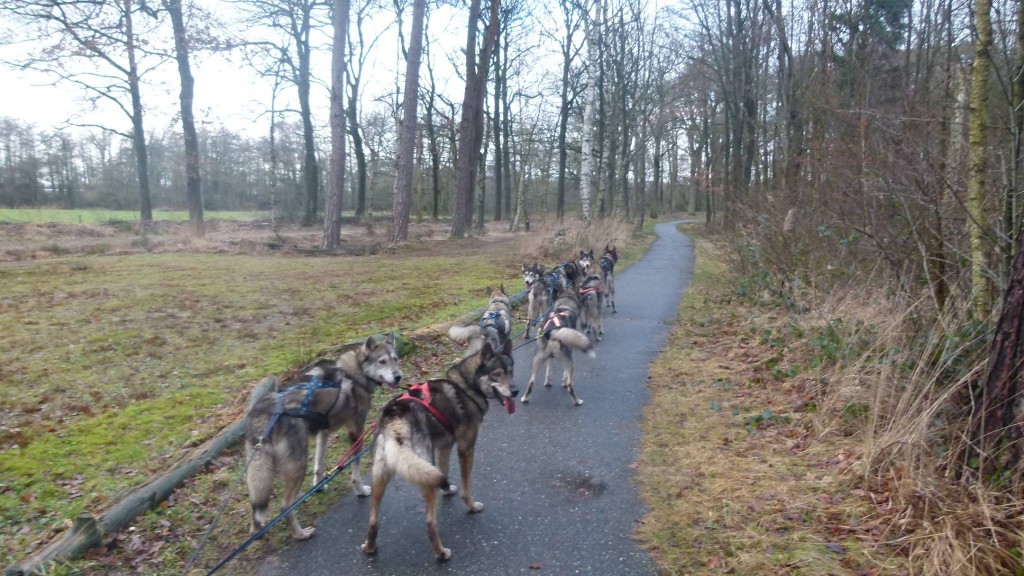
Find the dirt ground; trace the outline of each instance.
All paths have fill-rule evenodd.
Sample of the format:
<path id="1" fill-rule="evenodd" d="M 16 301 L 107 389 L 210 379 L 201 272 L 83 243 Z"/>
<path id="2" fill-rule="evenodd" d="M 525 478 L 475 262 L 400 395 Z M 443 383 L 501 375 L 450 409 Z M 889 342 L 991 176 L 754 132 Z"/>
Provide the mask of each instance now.
<path id="1" fill-rule="evenodd" d="M 124 222 L 96 225 L 61 223 L 0 223 L 0 262 L 15 262 L 84 255 L 124 255 L 147 252 L 152 253 L 181 252 L 247 254 L 318 254 L 323 229 L 319 226 L 303 227 L 295 225 L 279 225 L 275 228 L 270 221 L 207 220 L 205 237 L 199 240 L 189 236 L 187 222 L 156 221 L 148 226 L 146 234 L 141 234 L 137 222 Z M 388 249 L 390 221 L 375 220 L 371 223 L 343 225 L 341 253 L 365 255 Z M 451 223 L 426 221 L 421 223 L 410 222 L 410 243 L 448 239 Z M 489 242 L 500 242 L 518 236 L 507 230 L 507 222 L 487 223 L 479 239 Z"/>

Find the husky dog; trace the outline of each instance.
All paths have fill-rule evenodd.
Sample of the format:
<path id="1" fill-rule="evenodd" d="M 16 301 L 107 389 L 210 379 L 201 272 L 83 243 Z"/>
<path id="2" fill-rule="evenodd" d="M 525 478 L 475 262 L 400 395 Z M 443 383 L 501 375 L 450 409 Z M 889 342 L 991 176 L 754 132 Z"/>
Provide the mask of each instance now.
<path id="1" fill-rule="evenodd" d="M 593 341 L 600 341 L 603 333 L 602 316 L 603 284 L 600 277 L 596 275 L 588 275 L 581 283 L 578 291 L 581 305 L 581 312 L 580 323 L 588 337 Z"/>
<path id="2" fill-rule="evenodd" d="M 556 358 L 562 363 L 564 371 L 563 386 L 567 388 L 575 405 L 579 406 L 584 402 L 576 396 L 573 384 L 573 372 L 572 349 L 583 350 L 589 357 L 596 357 L 590 339 L 576 328 L 580 313 L 580 303 L 574 291 L 569 291 L 560 296 L 549 313 L 537 339 L 538 346 L 532 364 L 531 372 L 526 391 L 520 400 L 524 403 L 528 402 L 540 365 L 545 364 L 545 386 L 550 386 L 550 360 Z"/>
<path id="3" fill-rule="evenodd" d="M 310 436 L 317 434 L 314 469 L 314 483 L 319 483 L 324 473 L 324 458 L 329 435 L 344 426 L 351 442 L 355 442 L 361 435 L 371 404 L 372 393 L 382 383 L 396 389 L 402 377 L 393 337 L 380 341 L 370 337 L 360 346 L 341 355 L 336 362 L 322 361 L 298 379 L 303 383 L 260 399 L 248 413 L 246 427 L 247 481 L 252 512 L 251 530 L 259 530 L 268 520 L 268 507 L 275 473 L 280 473 L 284 481 L 284 507 L 290 506 L 295 500 L 306 474 Z M 294 512 L 287 517 L 293 536 L 298 540 L 308 539 L 314 534 L 315 528 L 302 528 Z M 355 493 L 369 496 L 370 487 L 363 485 L 359 462 L 352 463 L 352 483 Z"/>
<path id="4" fill-rule="evenodd" d="M 531 265 L 523 264 L 522 269 L 525 286 L 528 292 L 527 325 L 525 338 L 529 339 L 531 326 L 539 320 L 540 315 L 547 309 L 551 301 L 549 288 L 546 281 L 547 272 L 544 267 L 535 262 Z"/>
<path id="5" fill-rule="evenodd" d="M 580 268 L 575 260 L 568 260 L 554 267 L 550 273 L 546 276 L 547 281 L 556 293 L 556 297 L 563 292 L 576 288 L 578 280 L 581 279 L 582 273 Z"/>
<path id="6" fill-rule="evenodd" d="M 606 245 L 604 252 L 598 263 L 601 269 L 602 282 L 604 286 L 606 305 L 612 308 L 614 314 L 616 312 L 614 298 L 615 294 L 614 281 L 614 268 L 618 258 L 616 248 Z"/>
<path id="7" fill-rule="evenodd" d="M 503 405 L 509 415 L 514 413 L 516 391 L 512 377 L 512 359 L 493 350 L 486 340 L 479 351 L 448 368 L 444 377 L 412 386 L 409 393 L 391 401 L 381 409 L 374 452 L 371 503 L 367 537 L 362 549 L 365 554 L 373 554 L 377 551 L 378 510 L 388 483 L 396 474 L 419 487 L 426 504 L 428 534 L 436 560 L 440 562 L 450 559 L 451 551 L 442 546 L 436 522 L 438 490 L 450 496 L 459 490 L 448 482 L 448 471 L 452 447 L 457 445 L 462 485 L 462 500 L 470 513 L 480 512 L 484 505 L 473 500 L 471 490 L 471 477 L 476 439 L 484 416 L 488 408 L 488 399 L 493 398 Z"/>
<path id="8" fill-rule="evenodd" d="M 467 355 L 473 354 L 479 351 L 485 341 L 491 344 L 492 349 L 498 351 L 505 356 L 511 356 L 512 350 L 511 334 L 512 328 L 512 321 L 510 312 L 511 301 L 502 284 L 500 288 L 494 289 L 487 287 L 489 301 L 487 309 L 477 324 L 465 326 L 452 326 L 449 330 L 449 339 L 459 343 L 468 343 Z"/>
<path id="9" fill-rule="evenodd" d="M 581 272 L 581 278 L 586 279 L 590 274 L 590 270 L 595 262 L 593 248 L 588 252 L 584 252 L 580 249 L 579 255 L 575 261 Z"/>

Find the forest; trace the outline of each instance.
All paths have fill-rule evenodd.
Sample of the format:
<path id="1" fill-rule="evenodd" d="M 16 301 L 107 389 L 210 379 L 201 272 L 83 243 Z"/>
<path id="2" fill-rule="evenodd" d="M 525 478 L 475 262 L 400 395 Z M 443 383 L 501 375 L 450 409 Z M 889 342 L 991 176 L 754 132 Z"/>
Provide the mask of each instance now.
<path id="1" fill-rule="evenodd" d="M 73 118 L 52 127 L 38 126 L 5 109 L 0 127 L 0 207 L 130 208 L 151 221 L 153 206 L 188 209 L 193 234 L 203 235 L 204 210 L 268 210 L 276 221 L 323 227 L 323 248 L 331 249 L 344 215 L 386 218 L 391 242 L 406 242 L 410 218 L 451 221 L 451 236 L 473 235 L 486 222 L 503 222 L 518 231 L 528 219 L 558 221 L 624 220 L 638 227 L 665 214 L 696 214 L 728 246 L 746 295 L 781 309 L 828 318 L 831 335 L 820 346 L 845 343 L 836 372 L 818 376 L 820 405 L 870 413 L 866 467 L 874 477 L 913 477 L 951 508 L 965 501 L 990 511 L 990 546 L 1003 552 L 1002 567 L 1020 560 L 1020 543 L 1007 544 L 1008 527 L 1021 509 L 1020 343 L 1024 335 L 1024 2 L 975 0 L 682 0 L 665 5 L 634 0 L 517 0 L 459 3 L 275 0 L 218 3 L 200 0 L 120 1 L 10 0 L 3 2 L 4 44 L 33 47 L 6 59 L 12 69 L 32 70 L 82 94 L 83 106 L 115 108 L 121 120 L 103 125 Z M 233 54 L 260 79 L 252 89 L 272 96 L 253 136 L 194 119 L 192 70 L 217 54 Z M 399 69 L 383 86 L 369 62 L 384 29 L 395 35 Z M 177 67 L 174 82 L 159 89 L 145 83 L 146 73 Z M 172 121 L 149 118 L 156 101 L 175 109 Z M 436 83 L 435 70 L 454 68 L 456 81 Z"/>

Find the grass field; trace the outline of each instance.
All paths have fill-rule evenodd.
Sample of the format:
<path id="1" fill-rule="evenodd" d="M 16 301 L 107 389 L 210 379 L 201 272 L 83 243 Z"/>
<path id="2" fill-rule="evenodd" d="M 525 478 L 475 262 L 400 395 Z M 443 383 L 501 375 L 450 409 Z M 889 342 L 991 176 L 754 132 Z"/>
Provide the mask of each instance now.
<path id="1" fill-rule="evenodd" d="M 94 225 L 117 221 L 136 221 L 140 219 L 139 211 L 92 209 L 71 210 L 42 208 L 34 209 L 0 209 L 0 222 L 17 223 L 65 223 Z M 251 220 L 270 217 L 268 212 L 245 211 L 209 211 L 204 213 L 204 218 L 208 220 L 218 219 L 227 220 Z M 188 211 L 178 210 L 155 210 L 152 217 L 157 221 L 187 221 L 189 217 Z"/>
<path id="2" fill-rule="evenodd" d="M 0 407 L 0 564 L 8 565 L 63 531 L 79 511 L 102 512 L 113 500 L 175 463 L 186 448 L 197 445 L 243 415 L 249 389 L 261 378 L 297 367 L 332 345 L 385 331 L 408 330 L 450 320 L 484 303 L 484 287 L 503 283 L 513 292 L 522 286 L 520 264 L 526 261 L 552 262 L 551 250 L 572 255 L 564 235 L 551 240 L 542 229 L 531 235 L 435 241 L 403 245 L 378 255 L 335 257 L 299 255 L 202 254 L 189 252 L 65 257 L 0 264 L 0 379 L 4 384 Z M 179 574 L 225 489 L 238 477 L 234 454 L 220 459 L 216 472 L 199 476 L 160 509 L 138 521 L 132 534 L 112 535 L 113 547 L 53 573 Z M 425 343 L 402 363 L 408 377 L 424 377 L 454 359 L 443 346 Z M 225 541 L 234 542 L 247 531 L 248 521 L 234 513 L 221 530 Z M 624 265 L 642 255 L 649 237 L 631 239 L 620 251 Z M 226 545 L 215 537 L 209 552 L 215 555 Z M 601 233 L 593 230 L 589 237 L 603 246 Z"/>

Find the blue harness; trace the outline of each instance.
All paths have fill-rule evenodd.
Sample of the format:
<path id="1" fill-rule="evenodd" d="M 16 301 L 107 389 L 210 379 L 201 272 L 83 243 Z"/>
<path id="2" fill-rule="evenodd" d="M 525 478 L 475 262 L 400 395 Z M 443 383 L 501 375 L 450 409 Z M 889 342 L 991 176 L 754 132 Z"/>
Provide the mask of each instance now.
<path id="1" fill-rule="evenodd" d="M 604 255 L 599 261 L 600 267 L 607 272 L 612 270 L 614 266 L 614 261 L 610 258 Z"/>
<path id="2" fill-rule="evenodd" d="M 322 382 L 319 375 L 313 375 L 310 382 L 293 386 L 276 394 L 274 410 L 262 434 L 258 438 L 256 446 L 261 446 L 266 438 L 268 438 L 274 426 L 282 415 L 301 418 L 309 421 L 314 428 L 324 428 L 327 423 L 326 415 L 311 411 L 309 407 L 317 390 L 332 388 L 340 388 L 340 384 L 336 382 Z M 305 390 L 306 394 L 299 409 L 284 410 L 284 399 L 290 392 Z"/>

